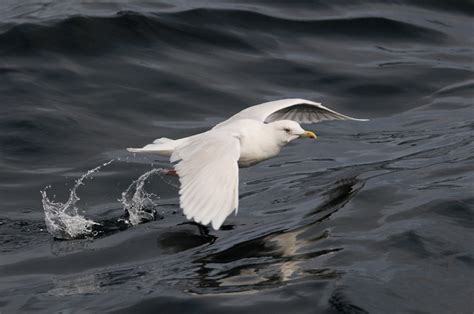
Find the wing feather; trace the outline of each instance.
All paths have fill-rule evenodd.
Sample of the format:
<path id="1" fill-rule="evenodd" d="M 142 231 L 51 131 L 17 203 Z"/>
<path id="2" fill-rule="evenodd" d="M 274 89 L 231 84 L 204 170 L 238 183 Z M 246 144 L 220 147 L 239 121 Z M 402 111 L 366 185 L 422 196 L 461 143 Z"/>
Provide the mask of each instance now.
<path id="1" fill-rule="evenodd" d="M 171 157 L 171 161 L 178 162 L 175 166 L 180 182 L 180 204 L 186 217 L 204 225 L 211 223 L 214 229 L 219 229 L 226 217 L 238 208 L 238 160 L 240 156 L 240 141 L 230 133 L 219 131 L 210 131 L 194 138 L 183 145 L 177 147 Z"/>
<path id="2" fill-rule="evenodd" d="M 299 123 L 315 123 L 326 120 L 344 120 L 369 121 L 366 119 L 359 119 L 344 115 L 328 108 L 318 103 L 303 99 L 284 99 L 280 100 L 264 103 L 244 109 L 227 120 L 213 127 L 217 128 L 230 122 L 240 119 L 251 119 L 263 122 L 271 122 L 281 120 L 293 120 Z"/>

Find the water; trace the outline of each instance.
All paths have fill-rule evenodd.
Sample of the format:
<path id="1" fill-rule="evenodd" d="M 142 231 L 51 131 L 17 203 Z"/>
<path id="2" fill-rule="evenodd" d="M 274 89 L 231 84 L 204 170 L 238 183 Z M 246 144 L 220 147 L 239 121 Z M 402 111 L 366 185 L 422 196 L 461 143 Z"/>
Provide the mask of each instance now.
<path id="1" fill-rule="evenodd" d="M 124 209 L 128 215 L 128 220 L 131 225 L 137 225 L 140 223 L 154 220 L 157 214 L 155 209 L 158 205 L 154 199 L 159 197 L 153 193 L 149 193 L 144 190 L 144 185 L 149 177 L 155 174 L 164 174 L 166 170 L 159 168 L 157 169 L 153 169 L 143 174 L 128 187 L 122 194 L 122 196 L 119 200 L 122 204 Z"/>
<path id="2" fill-rule="evenodd" d="M 98 171 L 103 167 L 108 165 L 113 161 L 111 160 L 95 168 L 88 171 L 76 181 L 70 192 L 68 200 L 64 203 L 59 202 L 55 202 L 49 199 L 47 195 L 47 190 L 50 186 L 41 191 L 43 208 L 45 216 L 45 220 L 46 228 L 52 236 L 58 239 L 72 239 L 92 234 L 92 227 L 99 224 L 78 214 L 79 210 L 76 205 L 80 199 L 77 194 L 76 190 L 82 185 L 84 184 L 84 180 L 90 177 L 94 173 Z"/>
<path id="3" fill-rule="evenodd" d="M 172 1 L 148 2 L 7 1 L 0 2 L 0 307 L 2 313 L 190 312 L 205 313 L 267 312 L 282 313 L 473 313 L 474 276 L 474 194 L 473 36 L 474 7 L 470 1 L 352 1 L 327 2 Z M 304 127 L 317 132 L 318 141 L 298 141 L 285 148 L 277 158 L 240 171 L 240 206 L 238 216 L 230 215 L 222 229 L 203 236 L 195 225 L 187 223 L 178 206 L 177 178 L 163 177 L 159 169 L 171 167 L 165 157 L 127 153 L 124 148 L 144 145 L 161 136 L 177 138 L 201 132 L 247 106 L 284 97 L 308 98 L 351 116 L 372 119 L 368 122 L 325 122 Z M 90 236 L 71 240 L 56 240 L 48 231 L 40 192 L 47 186 L 47 206 L 85 223 L 78 230 Z M 96 172 L 78 188 L 77 182 L 85 173 L 113 159 L 112 163 Z M 124 214 L 124 204 L 140 215 Z M 78 238 L 68 231 L 60 233 L 62 238 Z"/>
<path id="4" fill-rule="evenodd" d="M 48 198 L 47 191 L 52 186 L 47 186 L 41 193 L 46 227 L 47 231 L 56 239 L 61 239 L 68 240 L 89 237 L 93 238 L 104 233 L 110 226 L 110 224 L 118 226 L 123 223 L 132 226 L 142 223 L 151 221 L 156 219 L 157 213 L 155 209 L 157 205 L 155 200 L 158 196 L 143 189 L 147 179 L 154 174 L 166 174 L 166 170 L 159 168 L 148 171 L 140 176 L 137 180 L 133 181 L 127 189 L 122 193 L 122 197 L 118 201 L 123 205 L 124 215 L 112 220 L 106 220 L 106 224 L 88 219 L 79 214 L 79 209 L 76 204 L 80 199 L 77 193 L 77 189 L 84 184 L 84 180 L 91 177 L 94 173 L 113 162 L 113 159 L 95 168 L 88 171 L 77 180 L 70 191 L 68 200 L 64 203 L 52 201 Z"/>

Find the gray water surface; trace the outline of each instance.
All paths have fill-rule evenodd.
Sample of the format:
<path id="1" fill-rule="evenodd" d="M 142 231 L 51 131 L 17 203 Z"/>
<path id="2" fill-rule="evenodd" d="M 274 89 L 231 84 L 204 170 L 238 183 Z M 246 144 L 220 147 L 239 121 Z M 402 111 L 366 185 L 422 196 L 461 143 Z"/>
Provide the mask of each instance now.
<path id="1" fill-rule="evenodd" d="M 473 21 L 474 7 L 470 1 L 313 1 L 308 3 L 231 1 L 90 2 L 68 1 L 7 1 L 0 2 L 0 313 L 10 313 L 472 313 L 474 309 L 474 200 Z M 80 214 L 96 221 L 112 220 L 122 215 L 121 194 L 138 177 L 153 168 L 170 167 L 166 159 L 158 156 L 136 156 L 123 149 L 144 145 L 161 136 L 177 138 L 203 131 L 249 105 L 288 97 L 311 99 L 350 116 L 372 119 L 369 123 L 336 121 L 304 126 L 318 134 L 318 141 L 298 141 L 287 146 L 277 158 L 240 171 L 240 206 L 238 216 L 230 215 L 221 231 L 211 231 L 215 241 L 201 235 L 197 227 L 187 223 L 179 208 L 176 178 L 150 177 L 144 189 L 159 196 L 156 220 L 89 239 L 57 241 L 46 230 L 40 192 L 49 184 L 48 196 L 65 202 L 76 179 L 97 166 L 115 159 L 78 189 Z"/>

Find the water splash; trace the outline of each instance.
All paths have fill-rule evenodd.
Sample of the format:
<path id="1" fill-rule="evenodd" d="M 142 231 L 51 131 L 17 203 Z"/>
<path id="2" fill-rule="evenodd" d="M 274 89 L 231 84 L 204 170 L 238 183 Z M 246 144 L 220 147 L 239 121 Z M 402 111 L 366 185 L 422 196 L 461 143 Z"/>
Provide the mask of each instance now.
<path id="1" fill-rule="evenodd" d="M 126 229 L 131 226 L 150 221 L 155 220 L 158 215 L 156 209 L 158 205 L 156 202 L 159 198 L 156 194 L 146 192 L 144 188 L 147 179 L 156 174 L 166 174 L 167 170 L 161 168 L 153 169 L 143 174 L 137 179 L 131 183 L 129 187 L 123 192 L 121 197 L 118 201 L 122 204 L 125 214 L 123 217 L 105 220 L 100 223 L 86 218 L 79 214 L 79 210 L 76 204 L 80 199 L 77 194 L 77 188 L 83 184 L 84 180 L 104 167 L 110 164 L 114 160 L 111 160 L 91 170 L 90 170 L 78 179 L 70 192 L 68 200 L 64 203 L 53 201 L 48 198 L 47 191 L 51 186 L 47 186 L 41 193 L 46 225 L 48 232 L 58 239 L 75 239 L 90 236 L 95 236 Z"/>
<path id="2" fill-rule="evenodd" d="M 136 225 L 148 221 L 155 220 L 157 215 L 156 209 L 157 205 L 154 199 L 158 199 L 158 196 L 152 193 L 145 192 L 144 185 L 149 177 L 155 174 L 162 174 L 166 173 L 166 170 L 161 168 L 155 168 L 143 174 L 128 187 L 122 194 L 122 196 L 119 200 L 122 204 L 125 211 L 128 215 L 128 222 L 132 225 Z"/>
<path id="3" fill-rule="evenodd" d="M 83 181 L 94 173 L 99 171 L 103 167 L 109 165 L 114 160 L 111 160 L 95 168 L 90 170 L 76 181 L 74 187 L 70 190 L 70 194 L 68 199 L 65 203 L 57 202 L 50 200 L 47 195 L 47 190 L 51 187 L 49 186 L 42 191 L 41 190 L 43 208 L 45 213 L 45 221 L 48 232 L 56 238 L 63 239 L 72 239 L 84 236 L 91 235 L 93 232 L 92 227 L 99 224 L 80 215 L 76 204 L 80 199 L 77 194 L 76 191 L 79 186 L 83 185 Z"/>

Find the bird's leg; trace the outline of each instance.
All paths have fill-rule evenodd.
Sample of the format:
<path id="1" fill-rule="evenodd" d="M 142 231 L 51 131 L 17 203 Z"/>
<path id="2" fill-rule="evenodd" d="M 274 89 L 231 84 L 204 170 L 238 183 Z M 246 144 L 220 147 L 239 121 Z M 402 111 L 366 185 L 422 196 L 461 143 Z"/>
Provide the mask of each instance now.
<path id="1" fill-rule="evenodd" d="M 177 170 L 170 168 L 172 169 L 165 169 L 165 173 L 166 175 L 178 177 L 178 175 L 176 171 Z"/>
<path id="2" fill-rule="evenodd" d="M 199 229 L 200 235 L 205 238 L 209 239 L 209 243 L 212 244 L 216 241 L 217 237 L 213 235 L 209 234 L 209 228 L 198 223 L 197 224 L 197 225 Z"/>
<path id="3" fill-rule="evenodd" d="M 200 225 L 202 224 L 197 223 L 198 228 L 200 233 L 200 235 L 205 237 L 209 236 L 209 230 L 206 226 Z"/>
<path id="4" fill-rule="evenodd" d="M 187 221 L 189 222 L 184 222 L 181 224 L 185 224 L 196 225 L 198 228 L 201 237 L 208 239 L 208 241 L 210 244 L 214 243 L 217 238 L 216 236 L 209 234 L 209 228 L 196 222 L 192 221 Z"/>

